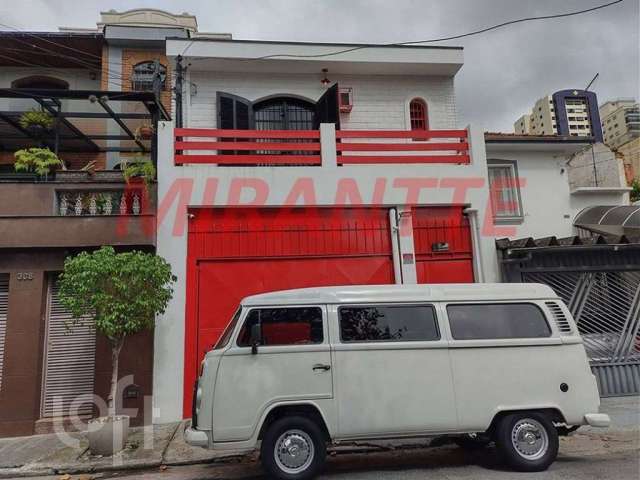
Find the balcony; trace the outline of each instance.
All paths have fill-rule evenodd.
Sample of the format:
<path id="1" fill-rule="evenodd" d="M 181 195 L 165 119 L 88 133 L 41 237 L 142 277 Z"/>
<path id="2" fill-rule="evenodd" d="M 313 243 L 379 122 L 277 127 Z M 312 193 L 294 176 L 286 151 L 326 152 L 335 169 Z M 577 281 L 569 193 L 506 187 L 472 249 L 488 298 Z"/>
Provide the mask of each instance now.
<path id="1" fill-rule="evenodd" d="M 142 184 L 127 185 L 122 179 L 110 182 L 98 181 L 89 178 L 83 181 L 60 180 L 32 182 L 5 180 L 0 181 L 0 248 L 95 247 L 103 245 L 128 246 L 155 246 L 155 184 L 147 188 Z"/>
<path id="2" fill-rule="evenodd" d="M 323 124 L 320 130 L 234 130 L 187 128 L 175 129 L 174 150 L 175 165 L 194 164 L 212 164 L 220 166 L 307 166 L 312 167 L 331 166 L 386 164 L 470 164 L 470 156 L 467 130 L 427 130 L 421 131 L 383 130 L 335 130 L 332 124 Z"/>

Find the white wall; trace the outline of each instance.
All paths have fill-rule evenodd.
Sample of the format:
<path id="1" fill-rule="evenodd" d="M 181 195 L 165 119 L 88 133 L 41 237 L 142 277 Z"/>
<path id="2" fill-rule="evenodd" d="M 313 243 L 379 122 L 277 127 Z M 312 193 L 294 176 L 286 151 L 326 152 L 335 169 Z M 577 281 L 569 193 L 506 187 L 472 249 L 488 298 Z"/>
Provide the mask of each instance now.
<path id="1" fill-rule="evenodd" d="M 355 76 L 335 75 L 329 74 L 331 82 L 338 82 L 340 86 L 353 88 L 354 109 L 349 114 L 341 114 L 342 129 L 409 129 L 408 102 L 415 97 L 422 97 L 427 101 L 431 128 L 438 129 L 456 128 L 456 115 L 453 77 L 386 76 Z M 299 95 L 315 102 L 326 90 L 321 84 L 319 75 L 299 74 L 250 74 L 207 72 L 199 71 L 192 67 L 189 73 L 189 80 L 196 85 L 185 97 L 190 104 L 184 109 L 188 112 L 184 126 L 215 128 L 217 115 L 216 104 L 216 92 L 220 91 L 237 95 L 253 101 L 274 94 Z"/>
<path id="2" fill-rule="evenodd" d="M 173 156 L 173 128 L 170 122 L 161 122 L 158 131 L 158 196 L 160 205 L 158 219 L 157 252 L 168 261 L 178 278 L 173 297 L 164 315 L 158 318 L 155 333 L 154 356 L 154 404 L 156 415 L 155 422 L 160 423 L 178 420 L 182 413 L 183 378 L 187 240 L 186 229 L 175 231 L 176 221 L 186 223 L 185 212 L 178 212 L 178 200 L 171 202 L 171 206 L 161 205 L 177 182 L 184 182 L 187 206 L 212 205 L 224 205 L 228 203 L 229 187 L 233 180 L 250 178 L 266 182 L 270 190 L 264 205 L 281 206 L 293 185 L 299 178 L 312 177 L 319 205 L 334 205 L 339 183 L 345 179 L 354 180 L 365 204 L 372 204 L 374 187 L 378 178 L 386 181 L 385 194 L 375 203 L 403 209 L 407 199 L 407 189 L 393 185 L 398 180 L 422 180 L 435 181 L 437 186 L 423 189 L 416 203 L 422 205 L 449 205 L 453 203 L 463 203 L 476 210 L 480 228 L 474 239 L 474 255 L 483 273 L 483 280 L 489 282 L 498 280 L 497 264 L 494 237 L 485 229 L 486 209 L 489 198 L 487 185 L 468 190 L 463 202 L 454 202 L 454 189 L 445 185 L 453 179 L 486 180 L 486 163 L 483 131 L 476 129 L 470 130 L 472 164 L 468 165 L 440 164 L 360 165 L 336 167 L 328 164 L 318 167 L 220 167 L 213 165 L 195 165 L 175 166 Z M 218 182 L 216 196 L 205 201 L 205 191 L 214 181 Z M 401 253 L 413 253 L 413 241 L 401 242 Z M 415 265 L 402 265 L 407 269 L 405 278 L 415 278 Z M 250 192 L 240 200 L 244 203 L 251 200 Z"/>
<path id="3" fill-rule="evenodd" d="M 512 151 L 492 151 L 491 144 L 487 144 L 487 161 L 496 160 L 504 160 L 517 161 L 518 175 L 525 183 L 520 188 L 524 220 L 521 224 L 509 225 L 515 229 L 514 234 L 509 238 L 538 237 L 555 236 L 559 238 L 570 236 L 575 234 L 572 224 L 576 214 L 584 208 L 594 205 L 620 205 L 624 198 L 624 193 L 607 193 L 571 194 L 568 176 L 567 158 L 562 153 L 526 151 L 517 148 Z"/>
<path id="4" fill-rule="evenodd" d="M 581 187 L 626 187 L 626 182 L 622 157 L 617 157 L 615 153 L 609 149 L 606 145 L 601 143 L 593 145 L 589 148 L 577 153 L 571 157 L 568 163 L 569 173 L 569 182 L 572 190 Z"/>

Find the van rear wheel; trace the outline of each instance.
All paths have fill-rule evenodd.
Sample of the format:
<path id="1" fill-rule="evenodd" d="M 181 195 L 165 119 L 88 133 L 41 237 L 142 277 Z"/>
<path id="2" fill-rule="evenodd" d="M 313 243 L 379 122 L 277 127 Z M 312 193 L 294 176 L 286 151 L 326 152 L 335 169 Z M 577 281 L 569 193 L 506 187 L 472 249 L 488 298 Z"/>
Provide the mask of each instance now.
<path id="1" fill-rule="evenodd" d="M 324 464 L 326 457 L 326 441 L 323 432 L 313 420 L 300 416 L 290 416 L 279 419 L 269 426 L 263 438 L 261 448 L 261 459 L 263 467 L 270 476 L 284 480 L 305 480 L 313 478 L 320 470 Z"/>
<path id="2" fill-rule="evenodd" d="M 552 422 L 546 415 L 536 412 L 521 412 L 507 415 L 500 420 L 496 432 L 496 445 L 504 460 L 509 466 L 518 471 L 531 472 L 546 470 L 557 457 L 559 443 L 557 431 Z"/>

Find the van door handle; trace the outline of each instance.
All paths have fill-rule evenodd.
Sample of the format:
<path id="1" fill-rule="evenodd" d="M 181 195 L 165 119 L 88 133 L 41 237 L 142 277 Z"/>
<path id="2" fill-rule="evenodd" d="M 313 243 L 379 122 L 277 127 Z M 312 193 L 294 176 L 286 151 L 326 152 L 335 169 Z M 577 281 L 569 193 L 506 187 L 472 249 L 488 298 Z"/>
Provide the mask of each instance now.
<path id="1" fill-rule="evenodd" d="M 320 364 L 316 364 L 313 366 L 313 370 L 315 371 L 319 370 L 326 371 L 330 370 L 331 366 L 330 365 Z"/>

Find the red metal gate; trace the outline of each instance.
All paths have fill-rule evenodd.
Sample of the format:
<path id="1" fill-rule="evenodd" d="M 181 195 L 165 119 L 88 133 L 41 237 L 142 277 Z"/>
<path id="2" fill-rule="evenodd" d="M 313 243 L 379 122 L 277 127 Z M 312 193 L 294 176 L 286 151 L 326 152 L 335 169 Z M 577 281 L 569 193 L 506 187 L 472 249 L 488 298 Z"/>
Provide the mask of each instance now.
<path id="1" fill-rule="evenodd" d="M 332 285 L 394 283 L 392 255 L 388 210 L 383 208 L 231 208 L 221 209 L 194 209 L 189 225 L 188 248 L 185 354 L 184 416 L 190 416 L 192 388 L 199 362 L 219 337 L 241 299 L 247 295 L 284 289 Z"/>
<path id="2" fill-rule="evenodd" d="M 416 259 L 416 270 L 418 283 L 469 283 L 474 281 L 471 236 L 468 218 L 462 213 L 463 207 L 433 207 L 415 208 L 412 213 L 414 244 Z"/>

